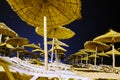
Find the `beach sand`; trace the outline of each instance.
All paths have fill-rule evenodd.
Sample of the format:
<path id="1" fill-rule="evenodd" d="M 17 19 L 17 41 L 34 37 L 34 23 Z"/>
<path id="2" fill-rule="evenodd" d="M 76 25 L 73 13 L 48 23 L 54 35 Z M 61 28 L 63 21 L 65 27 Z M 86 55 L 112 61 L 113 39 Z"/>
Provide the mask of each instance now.
<path id="1" fill-rule="evenodd" d="M 117 73 L 108 73 L 104 72 L 92 71 L 87 72 L 89 71 L 83 71 L 83 69 L 82 69 L 78 71 L 72 71 L 74 72 L 81 76 L 91 78 L 94 80 L 94 79 L 105 80 L 120 80 L 120 73 L 116 74 Z M 120 68 L 119 67 L 119 69 L 120 69 Z"/>

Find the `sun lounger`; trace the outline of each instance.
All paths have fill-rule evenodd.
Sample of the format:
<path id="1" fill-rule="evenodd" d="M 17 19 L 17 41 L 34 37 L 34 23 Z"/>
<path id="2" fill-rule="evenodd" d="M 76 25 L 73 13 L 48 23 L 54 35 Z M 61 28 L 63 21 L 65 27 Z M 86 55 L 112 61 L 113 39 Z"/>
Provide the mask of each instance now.
<path id="1" fill-rule="evenodd" d="M 15 70 L 17 72 L 29 75 L 30 75 L 34 76 L 30 79 L 33 80 L 35 80 L 40 77 L 43 77 L 52 78 L 50 79 L 54 78 L 58 78 L 60 80 L 67 80 L 71 79 L 78 80 L 90 80 L 90 79 L 79 76 L 76 74 L 70 71 L 66 70 L 61 70 L 63 71 L 59 70 L 52 71 L 48 70 L 45 70 L 41 68 L 38 68 L 34 66 L 30 67 L 30 63 L 28 67 L 27 64 L 29 63 L 27 63 L 22 60 L 18 58 L 10 58 L 6 57 L 8 58 L 2 57 L 2 59 L 8 61 L 6 62 L 10 63 L 9 68 Z"/>
<path id="2" fill-rule="evenodd" d="M 105 65 L 101 65 L 102 68 L 104 72 L 110 73 L 114 73 L 119 74 L 120 70 L 112 67 L 112 66 Z"/>

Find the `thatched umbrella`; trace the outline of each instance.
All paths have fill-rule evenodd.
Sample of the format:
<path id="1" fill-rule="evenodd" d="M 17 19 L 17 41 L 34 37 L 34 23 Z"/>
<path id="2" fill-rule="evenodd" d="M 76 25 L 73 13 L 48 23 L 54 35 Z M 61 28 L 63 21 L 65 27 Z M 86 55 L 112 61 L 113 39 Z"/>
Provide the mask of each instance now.
<path id="1" fill-rule="evenodd" d="M 0 43 L 0 53 L 4 53 L 5 55 L 9 55 L 11 53 L 9 49 L 14 48 L 13 46 L 7 43 Z"/>
<path id="2" fill-rule="evenodd" d="M 36 48 L 38 49 L 33 49 L 32 52 L 35 53 L 40 53 L 38 54 L 34 54 L 38 57 L 44 57 L 44 50 L 40 49 L 42 48 Z M 48 53 L 48 57 L 51 58 L 51 57 Z"/>
<path id="3" fill-rule="evenodd" d="M 33 43 L 32 44 L 28 44 L 22 46 L 24 47 L 27 47 L 37 49 L 41 48 L 40 47 L 40 46 Z"/>
<path id="4" fill-rule="evenodd" d="M 88 57 L 89 53 L 95 53 L 97 51 L 91 50 L 91 49 L 80 49 L 79 51 L 86 52 L 87 54 L 86 54 L 86 57 L 81 60 L 85 60 L 86 59 L 86 63 L 88 63 L 88 59 L 87 58 L 90 58 Z M 87 57 L 87 58 L 86 57 Z"/>
<path id="5" fill-rule="evenodd" d="M 64 54 L 67 50 L 58 45 L 55 45 L 54 47 L 49 50 L 49 52 L 52 51 L 50 52 L 54 51 L 52 52 L 56 54 L 56 62 L 60 61 L 59 60 L 58 56 L 59 57 L 58 55 L 64 55 Z"/>
<path id="6" fill-rule="evenodd" d="M 70 46 L 66 44 L 57 39 L 53 38 L 53 40 L 51 41 L 49 41 L 46 43 L 52 45 L 52 49 L 54 45 L 57 45 L 69 47 Z M 51 53 L 51 63 L 53 60 L 53 51 L 51 51 L 52 55 Z"/>
<path id="7" fill-rule="evenodd" d="M 6 35 L 11 37 L 15 37 L 19 35 L 18 34 L 7 26 L 5 23 L 1 22 L 0 23 L 0 44 L 1 42 L 2 35 Z"/>
<path id="8" fill-rule="evenodd" d="M 79 59 L 78 58 L 81 57 L 80 59 L 81 61 L 81 65 L 82 63 L 82 61 L 83 55 L 87 55 L 88 57 L 88 53 L 84 51 L 80 50 L 77 52 L 73 54 L 77 56 L 77 60 L 78 62 Z M 86 63 L 87 63 L 87 62 L 86 61 Z"/>
<path id="9" fill-rule="evenodd" d="M 101 60 L 102 65 L 103 63 L 103 57 L 109 57 L 109 55 L 105 54 L 103 50 L 102 52 L 98 53 L 97 55 L 101 57 L 102 57 Z"/>
<path id="10" fill-rule="evenodd" d="M 44 51 L 40 48 L 36 49 L 33 49 L 32 52 L 39 52 L 43 54 L 44 54 Z"/>
<path id="11" fill-rule="evenodd" d="M 47 31 L 46 33 L 47 28 L 48 28 L 59 26 L 61 25 L 62 26 L 70 23 L 75 20 L 79 18 L 80 20 L 81 18 L 82 17 L 80 12 L 81 10 L 81 1 L 79 0 L 69 0 L 65 1 L 51 0 L 31 0 L 33 1 L 29 0 L 25 1 L 26 0 L 7 0 L 17 14 L 26 22 L 31 25 L 35 27 L 41 27 L 41 29 L 44 25 L 44 41 L 45 61 L 45 67 L 46 71 L 48 69 L 48 65 L 47 62 L 48 64 L 47 49 Z M 47 20 L 46 18 L 47 16 Z M 44 21 L 44 24 L 43 23 Z"/>
<path id="12" fill-rule="evenodd" d="M 106 33 L 102 35 L 95 38 L 94 37 L 94 41 L 98 41 L 108 43 L 112 43 L 112 53 L 113 61 L 113 65 L 112 65 L 114 69 L 115 65 L 115 61 L 114 48 L 114 43 L 116 42 L 120 42 L 120 33 L 115 31 L 111 29 L 110 28 L 109 32 Z"/>
<path id="13" fill-rule="evenodd" d="M 81 60 L 85 60 L 86 62 L 86 64 L 88 64 L 88 60 L 89 60 L 88 56 L 84 56 L 86 57 L 81 58 Z"/>
<path id="14" fill-rule="evenodd" d="M 69 47 L 70 46 L 57 39 L 54 39 L 54 45 L 57 45 Z M 52 41 L 49 41 L 46 43 L 52 45 L 53 43 L 53 39 Z"/>
<path id="15" fill-rule="evenodd" d="M 96 51 L 95 55 L 95 59 L 94 64 L 96 67 L 96 59 L 97 51 L 100 51 L 107 50 L 111 47 L 107 45 L 107 44 L 95 41 L 87 41 L 84 43 L 84 47 L 88 49 L 90 49 Z"/>
<path id="16" fill-rule="evenodd" d="M 13 37 L 15 38 L 11 38 L 7 40 L 6 39 L 6 43 L 10 44 L 16 47 L 16 49 L 20 47 L 21 46 L 25 45 L 29 43 L 29 40 L 27 38 L 17 37 Z M 17 53 L 17 57 L 19 57 L 19 53 Z"/>
<path id="17" fill-rule="evenodd" d="M 15 48 L 10 44 L 6 43 L 1 43 L 0 46 L 1 47 L 7 46 L 5 47 L 9 48 Z"/>
<path id="18" fill-rule="evenodd" d="M 58 27 L 48 28 L 47 31 L 47 38 L 51 38 L 60 39 L 67 39 L 71 38 L 76 34 L 70 29 L 65 27 L 59 26 Z M 43 34 L 44 30 L 45 29 L 38 27 L 35 29 L 36 33 L 37 33 L 42 36 L 44 36 L 44 32 Z"/>
<path id="19" fill-rule="evenodd" d="M 120 52 L 118 50 L 114 49 L 114 54 L 116 55 L 120 55 Z M 108 51 L 107 50 L 106 54 L 111 55 L 112 55 L 112 50 Z"/>
<path id="20" fill-rule="evenodd" d="M 47 36 L 49 38 L 53 38 L 52 47 L 53 48 L 55 43 L 55 39 L 67 39 L 72 38 L 75 34 L 73 31 L 67 28 L 59 26 L 60 27 L 48 28 L 47 33 L 48 33 Z M 42 36 L 45 35 L 43 33 L 44 29 L 37 27 L 36 30 L 37 33 Z M 51 58 L 51 63 L 53 58 L 53 53 L 52 51 Z M 63 43 L 62 42 L 62 44 L 63 44 Z"/>
<path id="21" fill-rule="evenodd" d="M 120 56 L 120 52 L 118 50 L 114 49 L 114 55 L 119 56 Z M 109 50 L 111 51 L 107 51 L 106 54 L 109 55 L 113 55 L 113 50 Z"/>

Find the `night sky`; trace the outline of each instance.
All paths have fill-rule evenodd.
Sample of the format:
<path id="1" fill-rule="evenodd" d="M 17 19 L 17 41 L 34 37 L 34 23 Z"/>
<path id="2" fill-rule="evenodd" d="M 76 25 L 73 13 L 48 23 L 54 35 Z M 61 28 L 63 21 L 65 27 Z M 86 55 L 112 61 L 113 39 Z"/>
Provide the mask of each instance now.
<path id="1" fill-rule="evenodd" d="M 72 24 L 65 25 L 65 27 L 69 28 L 75 32 L 76 34 L 73 38 L 64 40 L 61 40 L 70 46 L 68 47 L 63 47 L 68 50 L 67 51 L 66 54 L 68 55 L 77 52 L 79 50 L 84 48 L 84 43 L 89 40 L 91 40 L 96 37 L 105 33 L 109 31 L 110 28 L 118 32 L 120 32 L 120 6 L 117 1 L 117 0 L 112 1 L 108 0 L 82 0 L 82 8 L 81 15 L 82 13 L 82 18 L 81 20 L 77 20 L 71 23 Z M 29 25 L 25 23 L 27 22 L 22 21 L 17 14 L 13 11 L 9 5 L 6 0 L 0 0 L 0 22 L 3 22 L 16 32 L 22 37 L 28 38 L 31 44 L 32 43 L 36 43 L 34 44 L 41 43 L 41 47 L 43 48 L 43 37 L 39 36 L 34 30 L 34 27 L 33 27 Z"/>

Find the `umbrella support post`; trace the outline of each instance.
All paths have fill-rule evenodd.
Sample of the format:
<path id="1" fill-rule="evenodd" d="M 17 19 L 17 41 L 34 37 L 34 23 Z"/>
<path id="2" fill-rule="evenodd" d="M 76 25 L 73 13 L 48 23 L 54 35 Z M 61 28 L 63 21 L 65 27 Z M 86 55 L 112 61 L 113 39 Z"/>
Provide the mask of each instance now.
<path id="1" fill-rule="evenodd" d="M 81 60 L 81 65 L 82 63 L 82 59 Z M 80 57 L 82 58 L 82 56 Z"/>
<path id="2" fill-rule="evenodd" d="M 97 48 L 96 46 L 95 58 L 94 62 L 94 66 L 96 66 L 96 60 L 97 52 Z"/>
<path id="3" fill-rule="evenodd" d="M 17 50 L 17 58 L 19 58 L 19 52 Z M 17 45 L 17 48 L 19 48 L 19 45 Z"/>
<path id="4" fill-rule="evenodd" d="M 114 49 L 114 45 L 112 45 L 112 54 L 113 62 L 112 66 L 114 69 L 115 65 L 115 60 Z"/>
<path id="5" fill-rule="evenodd" d="M 47 45 L 47 20 L 45 15 L 44 18 L 44 47 L 45 59 L 44 57 L 45 63 L 45 70 L 48 70 L 48 58 Z"/>
<path id="6" fill-rule="evenodd" d="M 0 34 L 0 43 L 2 43 L 2 34 Z"/>
<path id="7" fill-rule="evenodd" d="M 101 63 L 103 66 L 103 56 L 101 59 Z"/>
<path id="8" fill-rule="evenodd" d="M 54 50 L 53 52 L 54 48 L 53 50 L 54 46 L 54 39 L 53 37 L 52 49 L 53 49 L 51 55 L 51 64 L 53 61 L 53 54 Z"/>

